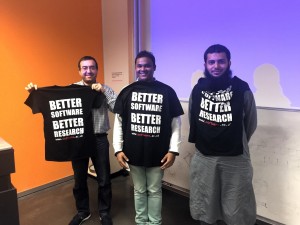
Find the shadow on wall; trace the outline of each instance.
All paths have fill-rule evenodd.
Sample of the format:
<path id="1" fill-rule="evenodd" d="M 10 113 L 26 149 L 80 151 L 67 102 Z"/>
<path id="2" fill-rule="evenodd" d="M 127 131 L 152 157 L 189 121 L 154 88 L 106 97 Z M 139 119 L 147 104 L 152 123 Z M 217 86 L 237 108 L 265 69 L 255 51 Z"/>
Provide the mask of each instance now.
<path id="1" fill-rule="evenodd" d="M 291 106 L 291 102 L 284 94 L 282 88 L 280 84 L 280 74 L 278 70 L 274 65 L 270 64 L 263 64 L 255 69 L 254 74 L 254 85 L 256 89 L 254 95 L 256 102 L 257 106 L 273 107 L 280 108 L 288 108 Z"/>
<path id="2" fill-rule="evenodd" d="M 278 70 L 274 65 L 270 64 L 262 64 L 255 69 L 254 74 L 254 85 L 256 89 L 254 93 L 255 100 L 257 106 L 271 107 L 280 108 L 291 108 L 291 102 L 285 95 L 281 86 L 280 81 L 280 74 Z M 201 70 L 197 70 L 192 74 L 191 81 L 191 89 L 197 84 L 199 78 L 204 77 L 204 72 Z"/>

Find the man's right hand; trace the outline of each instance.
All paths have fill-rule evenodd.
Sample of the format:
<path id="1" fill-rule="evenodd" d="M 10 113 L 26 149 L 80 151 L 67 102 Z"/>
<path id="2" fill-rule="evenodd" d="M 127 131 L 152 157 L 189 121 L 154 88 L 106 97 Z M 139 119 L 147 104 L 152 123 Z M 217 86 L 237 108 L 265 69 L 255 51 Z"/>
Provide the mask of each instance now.
<path id="1" fill-rule="evenodd" d="M 122 168 L 127 169 L 129 169 L 129 167 L 127 163 L 129 160 L 125 154 L 124 155 L 124 151 L 123 153 L 122 151 L 118 153 L 117 156 L 117 160 Z"/>
<path id="2" fill-rule="evenodd" d="M 26 90 L 30 93 L 35 90 L 37 90 L 37 85 L 32 83 L 32 82 L 28 84 L 25 88 L 25 90 Z"/>

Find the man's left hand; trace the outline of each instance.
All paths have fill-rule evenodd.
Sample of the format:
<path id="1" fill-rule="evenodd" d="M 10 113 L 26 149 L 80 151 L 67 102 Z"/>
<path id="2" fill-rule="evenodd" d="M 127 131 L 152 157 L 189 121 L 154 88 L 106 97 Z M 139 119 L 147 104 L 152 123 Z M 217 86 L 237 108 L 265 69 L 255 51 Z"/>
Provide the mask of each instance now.
<path id="1" fill-rule="evenodd" d="M 91 85 L 91 87 L 92 89 L 97 91 L 100 92 L 100 91 L 103 92 L 103 90 L 101 89 L 103 89 L 101 84 L 99 83 L 95 83 Z"/>
<path id="2" fill-rule="evenodd" d="M 168 152 L 161 161 L 164 164 L 161 166 L 161 170 L 162 168 L 163 170 L 172 166 L 175 160 L 176 156 L 175 154 Z"/>

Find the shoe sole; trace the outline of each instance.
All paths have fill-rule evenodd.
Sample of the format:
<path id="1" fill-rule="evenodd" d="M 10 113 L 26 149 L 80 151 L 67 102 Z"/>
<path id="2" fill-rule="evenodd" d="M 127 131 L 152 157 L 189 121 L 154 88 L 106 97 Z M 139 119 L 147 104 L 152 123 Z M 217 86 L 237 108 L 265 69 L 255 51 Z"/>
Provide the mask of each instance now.
<path id="1" fill-rule="evenodd" d="M 89 216 L 83 219 L 79 225 L 80 225 L 90 218 L 91 217 L 91 213 Z"/>

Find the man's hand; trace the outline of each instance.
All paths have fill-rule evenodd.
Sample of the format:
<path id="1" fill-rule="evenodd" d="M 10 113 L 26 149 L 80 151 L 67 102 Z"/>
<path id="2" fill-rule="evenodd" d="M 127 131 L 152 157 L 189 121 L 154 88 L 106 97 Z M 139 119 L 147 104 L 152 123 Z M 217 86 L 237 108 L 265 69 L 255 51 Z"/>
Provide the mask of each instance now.
<path id="1" fill-rule="evenodd" d="M 127 169 L 129 169 L 128 163 L 127 163 L 129 160 L 125 154 L 123 153 L 125 152 L 119 152 L 116 157 L 117 157 L 117 160 L 122 168 Z"/>
<path id="2" fill-rule="evenodd" d="M 35 90 L 37 90 L 37 85 L 32 83 L 31 81 L 25 88 L 25 90 L 26 90 L 30 93 Z"/>
<path id="3" fill-rule="evenodd" d="M 161 161 L 164 164 L 161 166 L 161 170 L 162 168 L 163 170 L 172 166 L 175 160 L 176 156 L 175 154 L 168 152 Z"/>
<path id="4" fill-rule="evenodd" d="M 91 87 L 92 89 L 97 91 L 99 92 L 101 92 L 99 91 L 104 92 L 104 90 L 103 86 L 99 83 L 95 83 L 91 85 Z"/>

